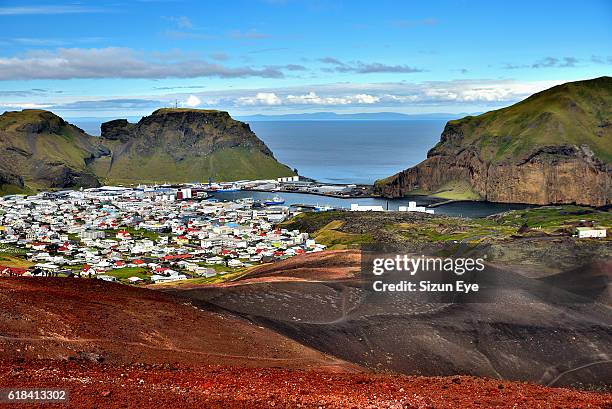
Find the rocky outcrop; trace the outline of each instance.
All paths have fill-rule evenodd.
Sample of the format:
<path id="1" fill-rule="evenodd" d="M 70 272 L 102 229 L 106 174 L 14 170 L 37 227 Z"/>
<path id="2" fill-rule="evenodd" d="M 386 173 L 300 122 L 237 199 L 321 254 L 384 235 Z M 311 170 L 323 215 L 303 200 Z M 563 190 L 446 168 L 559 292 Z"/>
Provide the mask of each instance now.
<path id="1" fill-rule="evenodd" d="M 134 124 L 130 124 L 126 119 L 118 119 L 107 122 L 101 124 L 101 134 L 104 139 L 111 140 L 118 140 L 122 142 L 127 142 L 130 137 L 135 126 Z"/>
<path id="2" fill-rule="evenodd" d="M 552 204 L 571 203 L 596 206 L 603 206 L 611 204 L 612 192 L 612 168 L 586 152 L 593 153 L 585 146 L 551 146 L 534 150 L 528 157 L 512 162 L 492 164 L 482 160 L 475 149 L 467 149 L 434 155 L 413 168 L 403 171 L 375 186 L 375 190 L 386 197 L 401 197 L 417 190 L 434 193 L 446 184 L 458 181 L 467 181 L 474 192 L 486 201 L 508 203 Z"/>
<path id="3" fill-rule="evenodd" d="M 597 206 L 602 206 L 610 204 L 612 200 L 612 167 L 604 163 L 595 157 L 587 145 L 577 146 L 553 146 L 536 149 L 527 157 L 515 163 L 505 163 L 488 166 L 486 189 L 483 195 L 487 200 L 495 202 L 512 202 L 542 204 L 557 203 L 572 203 Z"/>
<path id="4" fill-rule="evenodd" d="M 13 174 L 8 171 L 0 169 L 0 187 L 4 186 L 5 185 L 11 185 L 15 186 L 19 188 L 23 188 L 25 185 L 22 177 Z"/>
<path id="5" fill-rule="evenodd" d="M 103 123 L 101 127 L 101 138 L 111 140 L 129 141 L 143 153 L 155 150 L 161 143 L 166 152 L 179 158 L 183 155 L 190 154 L 203 156 L 223 148 L 229 148 L 240 147 L 258 150 L 267 155 L 272 156 L 272 152 L 251 130 L 248 124 L 232 119 L 229 113 L 223 111 L 182 109 L 159 109 L 141 120 L 136 124 L 130 124 L 125 118 Z"/>
<path id="6" fill-rule="evenodd" d="M 442 133 L 440 142 L 428 152 L 427 159 L 416 166 L 376 183 L 375 191 L 387 197 L 400 197 L 414 192 L 444 195 L 443 190 L 459 186 L 486 201 L 511 203 L 548 204 L 575 203 L 584 205 L 603 206 L 612 204 L 612 166 L 608 160 L 612 150 L 612 134 L 606 125 L 612 115 L 612 79 L 606 77 L 594 80 L 598 86 L 591 88 L 592 84 L 573 83 L 570 87 L 560 86 L 536 95 L 514 106 L 482 115 L 449 122 Z M 589 99 L 591 90 L 596 89 L 597 93 Z M 466 192 L 453 192 L 456 196 Z"/>
<path id="7" fill-rule="evenodd" d="M 102 165 L 96 167 L 98 174 L 106 178 L 123 182 L 138 181 L 159 181 L 182 182 L 202 181 L 211 178 L 218 180 L 272 178 L 294 174 L 289 168 L 277 162 L 269 148 L 252 132 L 248 124 L 232 119 L 227 112 L 211 110 L 179 109 L 159 109 L 135 124 L 123 119 L 103 123 L 101 129 L 102 143 L 111 149 L 111 162 L 103 170 Z"/>

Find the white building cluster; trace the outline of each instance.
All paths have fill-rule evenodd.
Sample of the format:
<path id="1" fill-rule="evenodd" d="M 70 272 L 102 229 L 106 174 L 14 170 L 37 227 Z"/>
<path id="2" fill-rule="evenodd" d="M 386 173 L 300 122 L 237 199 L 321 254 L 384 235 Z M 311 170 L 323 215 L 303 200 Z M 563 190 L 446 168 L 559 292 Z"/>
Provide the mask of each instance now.
<path id="1" fill-rule="evenodd" d="M 288 218 L 291 214 L 288 207 L 280 206 L 253 208 L 253 201 L 218 202 L 214 200 L 193 200 L 192 191 L 165 189 L 135 189 L 107 187 L 104 188 L 39 194 L 35 196 L 15 196 L 0 198 L 0 252 L 12 251 L 31 262 L 33 266 L 27 269 L 3 268 L 0 260 L 0 274 L 21 275 L 52 275 L 59 274 L 95 276 L 113 281 L 117 271 L 136 266 L 140 272 L 146 271 L 146 277 L 129 277 L 129 282 L 148 281 L 161 282 L 199 276 L 208 277 L 252 264 L 277 260 L 324 249 L 305 233 L 275 228 L 275 224 Z"/>
<path id="2" fill-rule="evenodd" d="M 411 201 L 408 206 L 399 206 L 398 211 L 403 212 L 417 212 L 430 214 L 434 214 L 434 209 L 428 209 L 423 206 L 417 206 L 415 201 Z M 386 211 L 382 205 L 374 205 L 370 206 L 355 204 L 351 204 L 350 211 L 357 212 L 381 212 Z"/>

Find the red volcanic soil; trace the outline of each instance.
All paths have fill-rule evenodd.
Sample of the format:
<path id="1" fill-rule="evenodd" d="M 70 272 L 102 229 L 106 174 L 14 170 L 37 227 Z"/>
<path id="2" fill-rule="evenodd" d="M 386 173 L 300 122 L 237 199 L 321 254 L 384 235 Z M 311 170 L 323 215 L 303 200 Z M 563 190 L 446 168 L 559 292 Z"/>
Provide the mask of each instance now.
<path id="1" fill-rule="evenodd" d="M 360 252 L 357 250 L 329 250 L 329 251 L 310 253 L 297 257 L 293 257 L 285 260 L 266 265 L 256 267 L 249 271 L 247 278 L 270 277 L 268 278 L 287 277 L 308 280 L 334 280 L 346 278 L 351 278 L 358 274 L 360 270 Z"/>
<path id="2" fill-rule="evenodd" d="M 56 278 L 0 278 L 0 359 L 58 359 L 83 358 L 99 362 L 122 363 L 166 363 L 238 365 L 243 366 L 276 366 L 286 368 L 322 368 L 341 371 L 356 371 L 358 367 L 314 350 L 274 332 L 229 314 L 220 314 L 195 308 L 189 301 L 161 292 L 97 280 Z"/>
<path id="3" fill-rule="evenodd" d="M 361 257 L 359 250 L 329 250 L 327 251 L 310 253 L 280 261 L 255 267 L 249 270 L 248 274 L 242 276 L 238 282 L 241 284 L 253 282 L 296 281 L 330 281 L 354 278 L 359 274 Z M 223 285 L 232 285 L 232 283 L 224 283 Z M 181 284 L 180 288 L 188 288 Z"/>
<path id="4" fill-rule="evenodd" d="M 256 408 L 260 407 L 319 408 L 518 408 L 612 408 L 612 394 L 578 392 L 570 389 L 550 388 L 522 383 L 470 377 L 416 377 L 364 374 L 346 374 L 266 368 L 241 368 L 206 366 L 186 368 L 169 365 L 109 365 L 75 361 L 64 362 L 28 361 L 24 363 L 0 362 L 0 382 L 3 387 L 55 387 L 68 389 L 70 407 L 87 408 L 97 407 L 112 408 L 137 407 L 174 408 Z M 65 406 L 45 404 L 39 407 Z"/>
<path id="5" fill-rule="evenodd" d="M 41 404 L 37 407 L 116 408 L 134 407 L 155 408 L 254 408 L 258 407 L 351 408 L 612 408 L 612 394 L 597 393 L 472 377 L 417 377 L 370 373 L 359 367 L 316 351 L 271 330 L 260 327 L 228 313 L 218 313 L 196 308 L 183 298 L 156 291 L 93 280 L 56 278 L 1 278 L 0 283 L 0 387 L 29 388 L 54 387 L 68 389 L 70 396 L 69 405 Z M 19 407 L 36 407 L 29 403 Z"/>

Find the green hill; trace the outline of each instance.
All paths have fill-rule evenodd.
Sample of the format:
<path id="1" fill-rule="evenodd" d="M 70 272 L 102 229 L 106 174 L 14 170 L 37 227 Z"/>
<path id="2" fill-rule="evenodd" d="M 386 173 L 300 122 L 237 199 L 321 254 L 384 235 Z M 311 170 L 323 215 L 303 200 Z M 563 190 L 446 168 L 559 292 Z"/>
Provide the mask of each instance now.
<path id="1" fill-rule="evenodd" d="M 70 186 L 95 186 L 99 184 L 97 177 L 87 165 L 92 160 L 107 153 L 104 149 L 98 146 L 96 139 L 52 113 L 44 110 L 25 110 L 18 112 L 6 112 L 0 116 L 0 191 L 7 193 L 14 193 L 42 188 L 60 188 Z"/>
<path id="2" fill-rule="evenodd" d="M 475 145 L 479 147 L 483 159 L 495 162 L 520 157 L 538 147 L 560 145 L 588 145 L 602 161 L 612 163 L 612 77 L 601 77 L 596 79 L 563 84 L 535 94 L 524 100 L 509 107 L 485 113 L 481 115 L 448 122 L 449 127 L 459 127 L 464 137 L 461 142 L 462 146 Z"/>
<path id="3" fill-rule="evenodd" d="M 39 110 L 26 110 L 15 112 L 6 112 L 0 116 L 0 194 L 28 192 L 49 188 L 84 187 L 97 186 L 103 183 L 178 182 L 206 181 L 210 178 L 222 181 L 245 179 L 274 178 L 294 174 L 291 169 L 277 161 L 266 145 L 252 132 L 247 124 L 232 119 L 226 111 L 183 109 L 160 109 L 133 125 L 122 119 L 103 123 L 101 137 L 93 137 L 49 111 Z"/>
<path id="4" fill-rule="evenodd" d="M 376 183 L 376 190 L 387 197 L 397 197 L 412 193 L 430 194 L 455 199 L 478 199 L 500 202 L 516 202 L 540 204 L 561 203 L 573 203 L 602 206 L 611 203 L 612 125 L 612 77 L 601 77 L 595 79 L 568 83 L 545 90 L 509 107 L 448 122 L 437 145 L 429 151 L 427 159 L 418 165 Z"/>

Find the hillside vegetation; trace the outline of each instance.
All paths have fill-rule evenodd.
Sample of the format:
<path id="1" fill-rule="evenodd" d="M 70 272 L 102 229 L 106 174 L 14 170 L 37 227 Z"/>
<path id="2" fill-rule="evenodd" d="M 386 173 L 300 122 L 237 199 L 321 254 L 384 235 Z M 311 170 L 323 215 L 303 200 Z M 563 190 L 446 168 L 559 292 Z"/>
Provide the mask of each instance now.
<path id="1" fill-rule="evenodd" d="M 515 237 L 524 237 L 562 234 L 571 235 L 575 227 L 585 223 L 612 229 L 612 212 L 577 206 L 548 206 L 537 208 L 511 211 L 484 218 L 467 219 L 455 217 L 398 212 L 387 212 L 383 213 L 335 211 L 316 213 L 303 213 L 282 224 L 283 227 L 308 232 L 319 242 L 334 250 L 355 247 L 362 244 L 407 243 L 433 243 L 459 241 L 503 240 Z"/>
<path id="2" fill-rule="evenodd" d="M 578 204 L 596 206 L 604 206 L 612 203 L 612 77 L 601 77 L 594 79 L 563 84 L 541 92 L 509 107 L 448 122 L 441 136 L 441 141 L 428 152 L 427 159 L 416 166 L 376 182 L 375 191 L 387 197 L 399 197 L 409 194 L 427 194 L 454 199 L 484 200 L 494 202 L 540 204 Z"/>
<path id="3" fill-rule="evenodd" d="M 535 94 L 524 100 L 509 107 L 448 122 L 449 126 L 459 128 L 464 136 L 461 142 L 461 146 L 476 145 L 481 151 L 481 157 L 494 163 L 509 159 L 520 157 L 541 146 L 562 145 L 588 145 L 599 159 L 607 163 L 612 163 L 612 77 L 602 77 L 591 80 L 563 84 Z"/>
<path id="4" fill-rule="evenodd" d="M 52 113 L 44 110 L 24 110 L 19 112 L 6 112 L 0 116 L 0 191 L 7 193 L 23 193 L 33 189 L 46 188 L 59 188 L 67 186 L 96 186 L 100 183 L 92 170 L 88 168 L 88 162 L 106 153 L 104 149 L 100 148 L 96 139 Z"/>
<path id="5" fill-rule="evenodd" d="M 93 137 L 49 111 L 39 110 L 25 110 L 17 112 L 6 112 L 0 116 L 0 194 L 16 194 L 51 188 L 90 187 L 106 183 L 204 182 L 210 178 L 220 181 L 273 178 L 295 174 L 291 169 L 277 161 L 267 146 L 252 132 L 247 124 L 235 120 L 226 112 L 211 110 L 181 109 L 160 109 L 133 125 L 126 120 L 115 120 L 102 124 L 102 137 Z"/>

